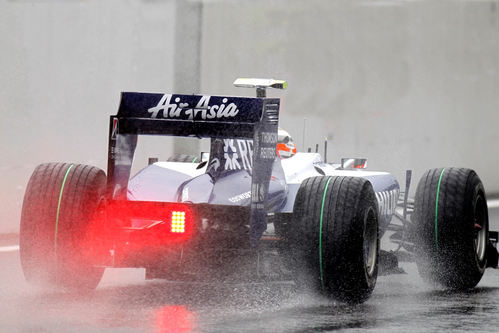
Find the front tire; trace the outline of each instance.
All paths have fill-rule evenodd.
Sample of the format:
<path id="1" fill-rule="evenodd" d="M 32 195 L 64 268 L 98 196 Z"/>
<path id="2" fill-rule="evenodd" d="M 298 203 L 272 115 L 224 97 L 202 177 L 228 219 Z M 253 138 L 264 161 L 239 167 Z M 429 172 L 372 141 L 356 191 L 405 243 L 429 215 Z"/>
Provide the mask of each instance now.
<path id="1" fill-rule="evenodd" d="M 414 238 L 418 270 L 423 279 L 429 282 L 453 289 L 467 289 L 475 287 L 481 279 L 487 265 L 487 247 L 489 226 L 487 204 L 483 185 L 479 177 L 473 170 L 461 168 L 449 168 L 445 169 L 431 169 L 424 174 L 419 182 L 416 193 L 415 210 L 413 215 L 415 231 Z"/>
<path id="2" fill-rule="evenodd" d="M 290 228 L 290 244 L 297 285 L 307 289 L 311 289 L 334 299 L 350 303 L 361 303 L 370 296 L 376 283 L 378 268 L 379 240 L 377 203 L 371 183 L 365 179 L 356 177 L 324 177 L 307 178 L 301 185 L 295 200 L 293 222 Z"/>
<path id="3" fill-rule="evenodd" d="M 103 275 L 104 269 L 93 265 L 90 258 L 86 255 L 89 251 L 84 242 L 88 226 L 93 218 L 99 204 L 103 200 L 106 180 L 104 172 L 98 168 L 78 164 L 56 163 L 46 163 L 38 166 L 34 171 L 29 181 L 26 191 L 23 204 L 20 229 L 20 256 L 23 273 L 28 281 L 37 285 L 77 290 L 87 290 L 95 288 Z"/>

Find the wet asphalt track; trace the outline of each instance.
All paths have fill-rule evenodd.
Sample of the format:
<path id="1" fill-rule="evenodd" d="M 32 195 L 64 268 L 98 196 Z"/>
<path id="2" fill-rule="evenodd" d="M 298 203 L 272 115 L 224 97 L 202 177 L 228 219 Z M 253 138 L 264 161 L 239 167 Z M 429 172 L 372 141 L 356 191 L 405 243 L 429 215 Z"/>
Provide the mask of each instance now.
<path id="1" fill-rule="evenodd" d="M 108 270 L 94 294 L 76 297 L 58 292 L 43 292 L 26 284 L 21 271 L 17 251 L 0 252 L 0 332 L 312 332 L 346 331 L 351 332 L 434 332 L 453 331 L 499 332 L 499 271 L 488 270 L 477 289 L 467 292 L 449 292 L 432 289 L 420 280 L 414 264 L 402 265 L 409 274 L 380 277 L 373 296 L 364 305 L 348 306 L 297 292 L 291 283 L 255 284 L 229 284 L 225 285 L 177 283 L 157 281 L 143 281 L 143 270 L 123 269 Z M 499 208 L 490 210 L 491 229 L 499 229 Z"/>

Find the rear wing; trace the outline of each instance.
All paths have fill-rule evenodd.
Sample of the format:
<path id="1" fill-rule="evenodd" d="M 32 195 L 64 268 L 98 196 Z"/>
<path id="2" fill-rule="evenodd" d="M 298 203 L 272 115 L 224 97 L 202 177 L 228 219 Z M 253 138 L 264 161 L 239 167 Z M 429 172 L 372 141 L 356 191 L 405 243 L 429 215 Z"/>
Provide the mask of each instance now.
<path id="1" fill-rule="evenodd" d="M 123 92 L 118 113 L 111 118 L 117 119 L 120 134 L 140 134 L 209 137 L 230 137 L 253 138 L 256 127 L 264 123 L 278 123 L 279 99 L 196 95 L 184 95 L 137 93 Z"/>
<path id="2" fill-rule="evenodd" d="M 162 135 L 207 138 L 240 138 L 253 139 L 253 150 L 250 217 L 251 243 L 255 247 L 266 228 L 266 219 L 267 213 L 265 205 L 273 163 L 276 155 L 277 132 L 278 128 L 280 100 L 276 98 L 255 97 L 257 98 L 221 96 L 164 94 L 125 92 L 121 96 L 121 100 L 117 115 L 110 116 L 109 139 L 107 197 L 111 200 L 126 200 L 127 187 L 134 155 L 137 143 L 138 135 Z"/>

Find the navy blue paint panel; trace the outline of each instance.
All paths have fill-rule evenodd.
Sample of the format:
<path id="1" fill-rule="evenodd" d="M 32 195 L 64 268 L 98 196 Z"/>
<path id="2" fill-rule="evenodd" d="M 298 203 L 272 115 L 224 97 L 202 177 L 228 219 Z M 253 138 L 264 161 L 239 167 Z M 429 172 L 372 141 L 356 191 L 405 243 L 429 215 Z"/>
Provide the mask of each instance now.
<path id="1" fill-rule="evenodd" d="M 255 123 L 260 121 L 262 115 L 264 99 L 260 98 L 241 97 L 198 95 L 163 94 L 153 93 L 123 92 L 121 96 L 121 100 L 118 112 L 118 117 L 182 120 L 216 122 L 220 121 L 229 122 Z"/>
<path id="2" fill-rule="evenodd" d="M 108 198 L 123 199 L 126 197 L 127 188 L 136 147 L 137 145 L 138 135 L 129 134 L 119 135 L 119 121 L 115 116 L 111 116 L 110 121 L 108 151 L 107 194 Z"/>
<path id="3" fill-rule="evenodd" d="M 224 138 L 252 138 L 255 129 L 255 125 L 251 123 L 210 122 L 197 122 L 177 120 L 154 119 L 132 118 L 119 118 L 119 134 L 125 134 L 148 135 L 161 135 L 184 136 L 206 137 L 211 138 L 215 137 Z"/>
<path id="4" fill-rule="evenodd" d="M 254 133 L 253 148 L 253 168 L 251 188 L 250 234 L 250 245 L 257 246 L 260 239 L 267 226 L 267 212 L 269 208 L 267 200 L 273 164 L 276 157 L 276 150 L 280 101 L 277 99 L 265 99 L 264 114 L 262 120 L 258 125 Z"/>

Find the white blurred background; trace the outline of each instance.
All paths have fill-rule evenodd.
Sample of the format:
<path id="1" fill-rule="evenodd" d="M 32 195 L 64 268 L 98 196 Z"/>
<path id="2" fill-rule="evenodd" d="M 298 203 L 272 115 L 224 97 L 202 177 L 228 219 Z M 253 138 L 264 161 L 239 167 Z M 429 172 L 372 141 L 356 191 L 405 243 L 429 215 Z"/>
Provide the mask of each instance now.
<path id="1" fill-rule="evenodd" d="M 24 191 L 30 175 L 36 165 L 43 162 L 60 161 L 92 164 L 106 169 L 109 114 L 116 113 L 121 91 L 135 91 L 222 94 L 254 96 L 254 91 L 235 88 L 231 84 L 236 77 L 262 77 L 288 80 L 289 88 L 285 91 L 269 91 L 270 96 L 281 97 L 281 126 L 292 134 L 300 150 L 320 144 L 328 137 L 328 161 L 338 160 L 342 157 L 368 157 L 370 169 L 391 171 L 403 183 L 405 169 L 414 169 L 413 188 L 426 168 L 456 166 L 474 168 L 481 177 L 489 194 L 499 193 L 498 161 L 499 145 L 499 24 L 499 1 L 369 0 L 300 1 L 294 0 L 200 0 L 0 0 L 0 233 L 17 232 Z M 141 138 L 141 146 L 136 158 L 138 167 L 146 164 L 149 155 L 165 159 L 174 152 L 197 152 L 196 145 L 169 139 Z"/>

